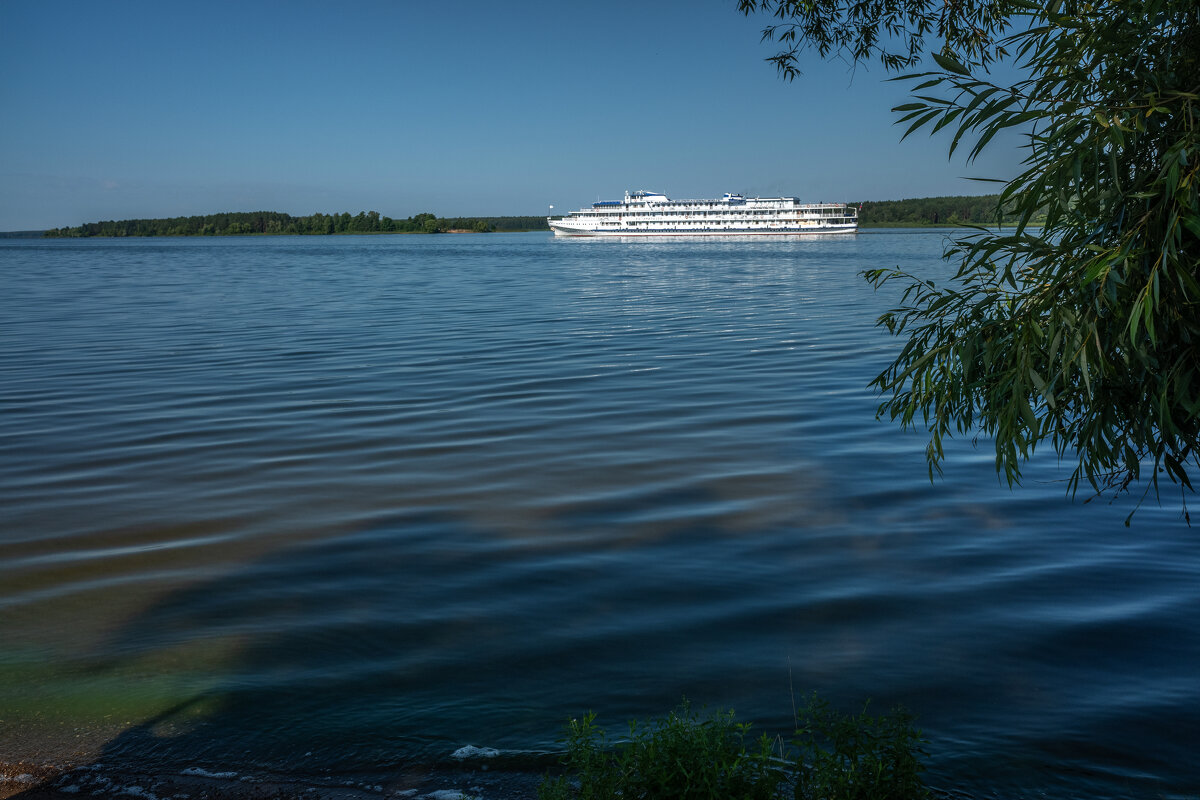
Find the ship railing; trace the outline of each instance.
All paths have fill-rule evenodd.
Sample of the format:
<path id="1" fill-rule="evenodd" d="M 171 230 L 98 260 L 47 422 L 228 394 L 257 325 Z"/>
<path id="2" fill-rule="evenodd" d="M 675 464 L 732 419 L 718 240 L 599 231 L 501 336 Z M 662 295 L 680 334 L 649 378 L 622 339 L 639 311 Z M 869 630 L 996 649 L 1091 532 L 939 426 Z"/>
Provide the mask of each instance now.
<path id="1" fill-rule="evenodd" d="M 673 211 L 705 210 L 720 209 L 754 210 L 839 209 L 850 208 L 849 204 L 843 203 L 820 203 L 794 204 L 790 201 L 766 203 L 745 203 L 731 204 L 719 201 L 679 200 L 681 201 L 671 201 L 670 206 Z"/>

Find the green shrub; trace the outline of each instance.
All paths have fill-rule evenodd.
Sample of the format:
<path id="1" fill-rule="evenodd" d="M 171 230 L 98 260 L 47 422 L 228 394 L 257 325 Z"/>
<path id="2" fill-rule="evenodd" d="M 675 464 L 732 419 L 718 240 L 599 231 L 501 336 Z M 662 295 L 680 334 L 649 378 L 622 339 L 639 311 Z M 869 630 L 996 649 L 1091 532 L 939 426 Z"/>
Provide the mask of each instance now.
<path id="1" fill-rule="evenodd" d="M 765 735 L 752 739 L 749 724 L 735 722 L 733 711 L 719 711 L 702 719 L 686 703 L 666 717 L 643 725 L 630 723 L 628 739 L 613 746 L 591 713 L 568 724 L 565 740 L 564 773 L 557 777 L 546 776 L 538 791 L 539 800 L 780 800 L 792 792 L 797 800 L 914 800 L 929 797 L 921 779 L 921 733 L 912 727 L 912 716 L 900 709 L 879 718 L 868 715 L 866 708 L 858 715 L 840 715 L 814 695 L 797 721 L 796 737 L 790 745 Z"/>
<path id="2" fill-rule="evenodd" d="M 685 704 L 665 718 L 642 726 L 631 722 L 628 741 L 609 749 L 604 731 L 594 724 L 594 713 L 569 723 L 566 739 L 567 751 L 564 761 L 568 774 L 554 779 L 547 777 L 539 789 L 539 800 L 616 800 L 773 800 L 786 776 L 779 760 L 772 757 L 772 740 L 765 736 L 748 743 L 750 725 L 735 722 L 733 712 L 719 712 L 703 720 Z"/>
<path id="3" fill-rule="evenodd" d="M 796 800 L 915 800 L 929 796 L 920 776 L 924 769 L 921 759 L 925 754 L 921 732 L 913 727 L 913 716 L 901 707 L 879 717 L 868 715 L 867 703 L 858 715 L 843 715 L 830 708 L 829 704 L 813 695 L 797 721 L 794 786 Z"/>

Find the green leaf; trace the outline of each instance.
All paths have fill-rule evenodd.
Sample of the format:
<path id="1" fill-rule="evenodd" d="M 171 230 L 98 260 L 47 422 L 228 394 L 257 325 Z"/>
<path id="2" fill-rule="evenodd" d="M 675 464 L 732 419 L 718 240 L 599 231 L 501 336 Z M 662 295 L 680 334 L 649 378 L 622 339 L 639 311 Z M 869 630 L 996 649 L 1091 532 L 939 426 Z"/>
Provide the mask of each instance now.
<path id="1" fill-rule="evenodd" d="M 943 69 L 947 71 L 958 75 L 969 76 L 970 72 L 966 66 L 948 54 L 930 53 L 933 60 Z"/>

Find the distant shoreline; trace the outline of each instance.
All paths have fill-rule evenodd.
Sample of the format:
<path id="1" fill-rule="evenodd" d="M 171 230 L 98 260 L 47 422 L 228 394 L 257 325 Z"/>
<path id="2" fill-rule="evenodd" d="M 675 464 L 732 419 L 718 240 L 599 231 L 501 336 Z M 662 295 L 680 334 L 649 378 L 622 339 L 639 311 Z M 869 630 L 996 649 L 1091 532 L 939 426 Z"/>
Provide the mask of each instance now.
<path id="1" fill-rule="evenodd" d="M 299 217 L 272 211 L 230 212 L 182 217 L 111 220 L 87 223 L 79 226 L 49 229 L 42 234 L 47 238 L 189 236 L 265 235 L 319 235 L 397 233 L 440 233 L 451 231 L 486 232 L 549 229 L 544 217 L 441 217 L 425 212 L 402 219 L 394 219 L 375 211 L 361 211 L 354 215 L 347 212 L 331 214 L 317 213 Z"/>
<path id="2" fill-rule="evenodd" d="M 281 212 L 254 211 L 165 218 L 112 220 L 38 231 L 18 231 L 0 234 L 4 238 L 59 238 L 183 236 L 380 234 L 385 233 L 469 233 L 549 231 L 546 216 L 438 217 L 431 213 L 420 213 L 404 219 L 394 219 L 372 211 L 360 211 L 355 216 L 347 212 L 331 214 L 318 213 L 297 217 Z M 859 228 L 950 228 L 962 225 L 1009 225 L 1017 222 L 1013 216 L 1000 213 L 998 195 L 950 196 L 850 203 L 860 208 Z"/>
<path id="3" fill-rule="evenodd" d="M 65 235 L 47 236 L 49 230 L 0 232 L 0 239 L 84 238 L 202 238 L 297 236 L 406 235 L 415 234 L 424 235 L 424 232 L 362 231 L 351 231 L 329 234 L 270 233 L 186 234 L 104 235 L 91 235 L 75 236 Z M 859 230 L 909 229 L 918 230 L 924 229 L 932 231 L 966 227 L 966 223 L 875 222 L 860 222 Z M 490 231 L 485 233 L 506 233 L 549 232 L 548 228 L 521 228 L 508 230 Z M 437 231 L 446 234 L 473 234 L 485 232 L 463 229 Z M 1013 227 L 1015 222 L 1005 221 L 1003 227 Z M 1041 227 L 1040 224 L 1032 224 L 1028 227 Z M 997 227 L 992 224 L 986 227 Z"/>

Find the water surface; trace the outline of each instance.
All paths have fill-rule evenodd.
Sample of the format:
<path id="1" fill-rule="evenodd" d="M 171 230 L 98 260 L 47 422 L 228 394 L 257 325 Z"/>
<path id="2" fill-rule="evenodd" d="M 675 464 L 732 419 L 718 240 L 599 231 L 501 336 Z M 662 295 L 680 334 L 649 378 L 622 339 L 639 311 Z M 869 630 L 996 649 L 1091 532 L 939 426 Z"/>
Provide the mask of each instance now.
<path id="1" fill-rule="evenodd" d="M 664 713 L 686 696 L 698 705 L 728 706 L 767 731 L 787 731 L 795 697 L 817 690 L 843 708 L 901 703 L 916 711 L 930 740 L 932 785 L 972 797 L 1195 797 L 1200 783 L 1200 538 L 1181 521 L 1175 495 L 1149 502 L 1124 529 L 1130 502 L 1071 502 L 1054 459 L 1037 460 L 1018 491 L 999 485 L 987 447 L 954 446 L 942 480 L 929 482 L 921 437 L 876 420 L 868 383 L 898 346 L 872 324 L 894 295 L 874 293 L 856 273 L 893 264 L 941 276 L 941 233 L 892 231 L 788 241 L 564 241 L 536 235 L 0 241 L 0 760 L 102 761 L 165 769 L 371 773 L 444 763 L 463 744 L 498 748 L 514 762 L 539 770 L 568 717 L 593 708 L 616 730 L 626 718 Z"/>

